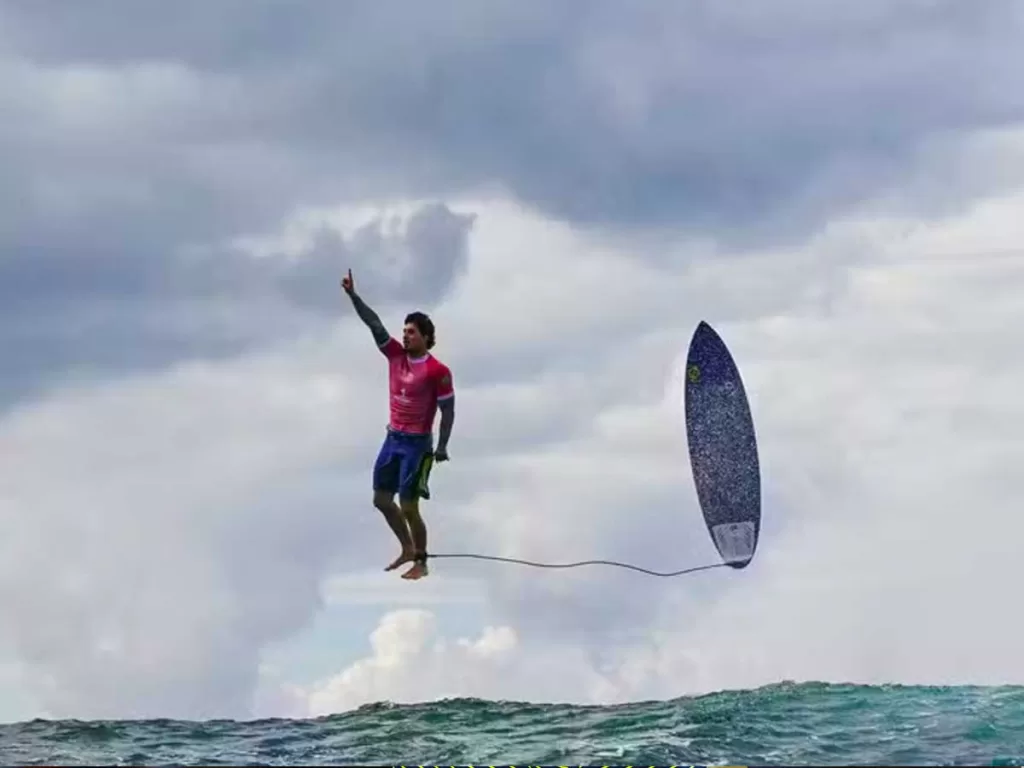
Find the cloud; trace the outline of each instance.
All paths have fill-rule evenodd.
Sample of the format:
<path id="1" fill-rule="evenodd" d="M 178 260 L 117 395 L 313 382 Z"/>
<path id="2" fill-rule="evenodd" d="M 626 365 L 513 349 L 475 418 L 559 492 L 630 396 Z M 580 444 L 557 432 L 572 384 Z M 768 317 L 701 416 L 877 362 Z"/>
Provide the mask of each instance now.
<path id="1" fill-rule="evenodd" d="M 0 259 L 0 335 L 14 371 L 0 391 L 7 403 L 25 396 L 56 376 L 93 378 L 140 370 L 153 370 L 187 359 L 225 357 L 313 332 L 334 320 L 347 302 L 340 292 L 339 280 L 345 269 L 352 268 L 364 285 L 393 301 L 414 298 L 427 306 L 442 299 L 466 268 L 466 240 L 473 221 L 472 214 L 456 213 L 443 203 L 426 203 L 408 212 L 377 213 L 348 231 L 331 225 L 328 213 L 303 217 L 292 237 L 300 237 L 298 249 L 251 252 L 268 239 L 257 234 L 203 248 L 159 249 L 127 263 L 119 257 L 57 249 L 43 253 L 31 248 Z"/>
<path id="2" fill-rule="evenodd" d="M 772 255 L 765 243 L 794 243 L 845 212 L 895 187 L 911 193 L 885 203 L 945 215 L 977 194 L 1019 183 L 1021 163 L 1005 163 L 1006 147 L 977 148 L 977 135 L 1014 125 L 1023 106 L 1014 90 L 994 86 L 1019 69 L 1019 15 L 1012 3 L 994 2 L 968 10 L 952 1 L 905 8 L 874 1 L 837 14 L 794 0 L 765 11 L 754 6 L 664 5 L 596 3 L 583 15 L 541 4 L 445 2 L 426 12 L 402 8 L 404 24 L 396 28 L 385 4 L 348 2 L 344 7 L 244 6 L 230 2 L 171 17 L 150 3 L 142 19 L 104 2 L 58 13 L 49 2 L 7 4 L 1 12 L 8 46 L 0 64 L 0 96 L 8 107 L 0 141 L 6 184 L 0 185 L 0 326 L 17 371 L 0 385 L 3 403 L 22 399 L 54 378 L 151 369 L 196 356 L 218 357 L 305 332 L 332 299 L 331 248 L 365 267 L 404 252 L 383 221 L 358 224 L 350 242 L 324 229 L 299 263 L 245 259 L 227 244 L 281 229 L 301 211 L 369 205 L 385 209 L 396 200 L 513 199 L 544 216 L 626 239 L 646 259 L 705 259 L 738 246 Z M 437 301 L 463 270 L 465 219 L 436 203 L 408 222 L 408 271 L 381 281 L 381 291 L 415 302 Z M 664 253 L 681 231 L 709 247 Z"/>
<path id="3" fill-rule="evenodd" d="M 306 709 L 295 711 L 298 716 L 318 716 L 354 708 L 368 702 L 391 701 L 406 703 L 439 698 L 488 697 L 500 686 L 505 700 L 545 700 L 568 687 L 585 700 L 602 697 L 607 684 L 587 663 L 584 654 L 570 650 L 557 654 L 531 654 L 523 650 L 518 634 L 509 626 L 486 626 L 478 637 L 450 639 L 439 634 L 435 615 L 426 610 L 402 610 L 386 614 L 370 636 L 371 654 L 357 661 L 337 675 L 318 684 L 310 690 L 293 689 L 296 703 L 302 702 Z"/>
<path id="4" fill-rule="evenodd" d="M 910 8 L 875 1 L 835 14 L 796 0 L 764 10 L 748 3 L 722 9 L 702 2 L 669 7 L 659 4 L 594 3 L 585 14 L 541 5 L 499 2 L 482 9 L 460 1 L 437 4 L 429 12 L 401 9 L 405 23 L 394 26 L 388 4 L 346 4 L 345 8 L 290 7 L 285 21 L 277 4 L 246 11 L 246 24 L 237 23 L 238 5 L 198 9 L 204 31 L 175 19 L 153 24 L 149 5 L 145 23 L 103 4 L 54 18 L 46 3 L 7 10 L 19 53 L 46 66 L 161 67 L 172 61 L 217 99 L 158 101 L 185 124 L 237 147 L 268 145 L 284 152 L 283 187 L 260 185 L 259 196 L 269 204 L 281 189 L 298 194 L 298 167 L 314 176 L 306 188 L 354 194 L 344 177 L 357 173 L 374 195 L 453 194 L 496 184 L 552 215 L 599 226 L 651 224 L 682 226 L 723 238 L 803 235 L 837 210 L 864 199 L 914 166 L 920 146 L 935 138 L 1005 125 L 1021 118 L 1022 102 L 1011 89 L 975 85 L 1004 82 L 1020 65 L 1017 37 L 1021 20 L 1012 3 L 997 2 L 967 9 L 957 2 L 938 2 Z M 181 127 L 157 129 L 180 147 Z M 242 202 L 233 194 L 217 208 Z"/>
<path id="5" fill-rule="evenodd" d="M 0 545 L 0 641 L 47 712 L 80 716 L 210 716 L 248 712 L 267 646 L 296 638 L 322 610 L 347 611 L 358 602 L 458 610 L 457 599 L 487 599 L 490 657 L 468 662 L 473 646 L 394 645 L 400 628 L 432 638 L 425 613 L 390 618 L 358 671 L 322 687 L 322 706 L 455 690 L 502 696 L 502 689 L 451 682 L 459 663 L 477 663 L 495 687 L 502 664 L 521 665 L 524 697 L 575 685 L 584 697 L 638 697 L 804 676 L 875 679 L 1005 679 L 1014 669 L 999 589 L 1011 580 L 1015 451 L 1019 273 L 1020 95 L 1002 85 L 1019 70 L 1019 11 L 1010 3 L 863 4 L 841 11 L 795 1 L 772 6 L 591 5 L 585 15 L 544 5 L 449 3 L 409 11 L 397 27 L 380 4 L 247 9 L 228 3 L 145 23 L 102 2 L 56 14 L 47 2 L 4 5 L 0 92 L 8 111 L 0 131 L 0 332 L 7 372 L 0 386 L 0 518 L 10 533 Z M 437 561 L 430 581 L 395 596 L 377 570 L 395 546 L 368 500 L 368 469 L 383 429 L 385 369 L 337 289 L 345 266 L 391 328 L 409 308 L 428 308 L 438 324 L 438 355 L 454 369 L 459 405 L 451 463 L 437 469 L 426 513 L 435 552 L 481 552 L 562 561 L 605 556 L 668 570 L 714 558 L 689 482 L 676 368 L 695 323 L 707 318 L 733 348 L 751 393 L 762 451 L 767 516 L 759 559 L 743 574 L 713 572 L 671 582 L 608 569 L 551 572 L 485 563 Z M 404 689 L 392 669 L 412 661 L 434 666 L 423 688 Z M 282 683 L 279 706 L 309 699 Z"/>
<path id="6" fill-rule="evenodd" d="M 204 716 L 246 712 L 262 646 L 300 630 L 320 605 L 319 582 L 332 559 L 354 546 L 358 531 L 337 511 L 355 503 L 343 457 L 376 425 L 340 405 L 361 391 L 337 376 L 336 364 L 315 344 L 306 347 L 305 364 L 279 353 L 216 366 L 194 364 L 151 375 L 58 394 L 10 412 L 0 424 L 3 487 L 0 514 L 9 533 L 2 544 L 0 602 L 7 617 L 0 635 L 32 669 L 45 706 L 56 716 Z M 341 469 L 318 464 L 329 454 L 342 461 Z"/>
<path id="7" fill-rule="evenodd" d="M 471 578 L 448 578 L 428 581 L 414 591 L 405 588 L 407 582 L 381 578 L 381 569 L 370 572 L 337 574 L 326 580 L 321 589 L 325 606 L 365 606 L 397 605 L 421 607 L 434 604 L 441 605 L 463 604 L 481 606 L 486 603 L 486 597 L 478 580 Z"/>

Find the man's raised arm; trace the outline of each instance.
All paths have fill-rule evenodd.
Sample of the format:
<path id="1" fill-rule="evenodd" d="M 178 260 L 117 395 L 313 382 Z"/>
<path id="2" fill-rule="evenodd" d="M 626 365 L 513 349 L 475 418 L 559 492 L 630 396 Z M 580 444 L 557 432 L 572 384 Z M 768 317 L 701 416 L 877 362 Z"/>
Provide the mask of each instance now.
<path id="1" fill-rule="evenodd" d="M 369 328 L 377 345 L 381 347 L 388 342 L 390 336 L 379 317 L 358 295 L 355 291 L 351 270 L 350 268 L 347 275 L 342 280 L 342 287 L 349 296 L 358 315 Z"/>

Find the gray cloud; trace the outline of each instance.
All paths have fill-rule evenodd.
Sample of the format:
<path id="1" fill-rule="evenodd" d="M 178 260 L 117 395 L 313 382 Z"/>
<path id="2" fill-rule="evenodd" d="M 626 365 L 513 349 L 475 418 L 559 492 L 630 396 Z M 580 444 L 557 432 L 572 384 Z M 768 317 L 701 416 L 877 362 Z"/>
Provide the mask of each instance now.
<path id="1" fill-rule="evenodd" d="M 332 315 L 337 313 L 339 304 L 339 279 L 346 269 L 352 268 L 361 292 L 365 289 L 389 302 L 417 300 L 427 305 L 441 300 L 467 266 L 467 238 L 475 217 L 470 214 L 457 214 L 442 203 L 422 205 L 405 222 L 395 219 L 389 221 L 380 215 L 345 237 L 333 228 L 322 226 L 313 234 L 313 245 L 295 258 L 280 253 L 255 258 L 240 247 L 217 250 L 178 260 L 172 264 L 169 284 L 184 297 L 200 295 L 269 297 L 280 296 L 296 307 Z"/>
<path id="2" fill-rule="evenodd" d="M 936 2 L 908 7 L 876 2 L 829 14 L 797 0 L 763 10 L 752 3 L 726 8 L 701 1 L 683 5 L 598 3 L 579 9 L 500 3 L 477 9 L 465 2 L 434 3 L 429 10 L 383 3 L 304 8 L 271 4 L 255 9 L 227 4 L 159 23 L 158 5 L 137 6 L 138 20 L 103 4 L 68 12 L 55 24 L 47 4 L 21 5 L 13 23 L 21 49 L 50 62 L 183 61 L 210 80 L 229 78 L 238 91 L 231 116 L 216 102 L 174 116 L 196 126 L 219 114 L 205 136 L 267 142 L 314 154 L 322 165 L 316 181 L 340 193 L 345 185 L 325 178 L 356 171 L 389 189 L 432 194 L 497 182 L 554 214 L 595 225 L 680 225 L 725 238 L 803 233 L 831 211 L 861 199 L 914 163 L 915 151 L 928 139 L 1019 119 L 1024 104 L 1015 90 L 991 87 L 1019 69 L 1020 14 L 1012 3 L 996 2 L 966 9 L 960 2 Z M 400 9 L 403 24 L 391 21 Z"/>
<path id="3" fill-rule="evenodd" d="M 407 195 L 443 198 L 497 185 L 552 215 L 617 231 L 666 226 L 744 244 L 804 234 L 831 214 L 900 179 L 932 139 L 948 140 L 1022 117 L 1024 104 L 1016 90 L 993 86 L 1019 70 L 1021 14 L 1013 3 L 896 5 L 875 1 L 839 12 L 792 0 L 765 11 L 757 5 L 592 3 L 586 11 L 540 4 L 447 2 L 422 8 L 390 3 L 176 5 L 173 15 L 157 3 L 67 6 L 46 2 L 7 3 L 0 13 L 9 58 L 0 61 L 0 92 L 10 112 L 1 128 L 0 293 L 7 339 L 23 372 L 3 384 L 8 398 L 73 369 L 146 366 L 193 355 L 225 354 L 266 337 L 263 317 L 282 333 L 305 324 L 303 313 L 331 304 L 330 248 L 358 263 L 393 251 L 379 229 L 366 230 L 345 246 L 326 237 L 302 265 L 272 268 L 222 253 L 209 273 L 183 276 L 178 254 L 272 228 L 298 206 Z M 403 276 L 379 284 L 409 303 L 436 300 L 440 283 L 454 279 L 464 248 L 437 207 L 408 234 L 430 252 Z M 227 329 L 211 319 L 220 311 L 206 306 L 213 283 L 252 290 L 265 302 Z M 168 320 L 183 295 L 194 323 Z M 938 204 L 931 192 L 914 197 L 924 205 Z"/>
<path id="4" fill-rule="evenodd" d="M 381 217 L 363 226 L 347 238 L 332 229 L 323 228 L 310 249 L 294 258 L 275 253 L 257 258 L 235 247 L 212 248 L 195 254 L 165 249 L 128 260 L 121 251 L 112 255 L 89 245 L 84 250 L 26 249 L 0 260 L 0 340 L 12 367 L 0 393 L 8 402 L 45 384 L 47 378 L 104 375 L 112 371 L 150 369 L 191 357 L 217 357 L 250 349 L 253 345 L 282 339 L 347 312 L 338 284 L 342 270 L 351 266 L 367 288 L 387 301 L 414 301 L 425 305 L 440 300 L 466 266 L 467 238 L 474 216 L 455 213 L 441 203 L 420 206 L 407 220 L 404 231 L 388 228 Z"/>

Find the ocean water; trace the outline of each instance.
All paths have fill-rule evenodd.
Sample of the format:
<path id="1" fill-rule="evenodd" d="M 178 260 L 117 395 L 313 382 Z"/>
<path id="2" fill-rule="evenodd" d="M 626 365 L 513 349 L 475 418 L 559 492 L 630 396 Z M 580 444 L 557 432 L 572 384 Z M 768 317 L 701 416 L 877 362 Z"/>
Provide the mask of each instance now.
<path id="1" fill-rule="evenodd" d="M 859 686 L 814 684 L 781 684 L 750 691 L 726 692 L 691 698 L 600 707 L 501 702 L 463 699 L 416 705 L 377 704 L 322 719 L 190 722 L 166 720 L 140 721 L 37 721 L 0 726 L 0 765 L 50 764 L 305 765 L 328 764 L 395 765 L 724 765 L 1024 765 L 1024 688 Z"/>

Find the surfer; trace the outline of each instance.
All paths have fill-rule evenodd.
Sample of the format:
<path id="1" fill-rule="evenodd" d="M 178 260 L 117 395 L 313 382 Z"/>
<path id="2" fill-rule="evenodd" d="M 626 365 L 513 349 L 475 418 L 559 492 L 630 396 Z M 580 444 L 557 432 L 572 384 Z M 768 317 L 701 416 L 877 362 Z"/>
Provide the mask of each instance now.
<path id="1" fill-rule="evenodd" d="M 428 351 L 435 345 L 435 328 L 430 318 L 422 312 L 412 312 L 405 317 L 401 344 L 390 335 L 375 312 L 356 293 L 351 268 L 340 284 L 349 296 L 358 315 L 369 328 L 375 341 L 389 363 L 390 418 L 385 437 L 373 469 L 374 506 L 382 513 L 401 545 L 401 554 L 384 570 L 391 571 L 408 562 L 414 563 L 401 577 L 405 579 L 418 579 L 427 575 L 427 531 L 419 509 L 419 498 L 429 499 L 428 479 L 434 461 L 441 462 L 448 460 L 447 448 L 454 420 L 454 393 L 451 370 Z M 437 446 L 433 450 L 433 422 L 437 410 L 442 411 Z M 393 500 L 397 492 L 399 505 Z"/>

